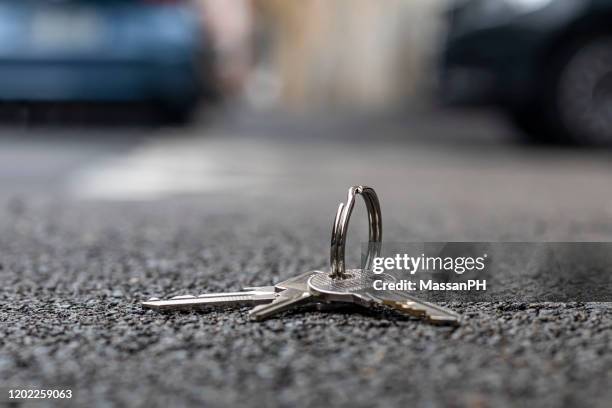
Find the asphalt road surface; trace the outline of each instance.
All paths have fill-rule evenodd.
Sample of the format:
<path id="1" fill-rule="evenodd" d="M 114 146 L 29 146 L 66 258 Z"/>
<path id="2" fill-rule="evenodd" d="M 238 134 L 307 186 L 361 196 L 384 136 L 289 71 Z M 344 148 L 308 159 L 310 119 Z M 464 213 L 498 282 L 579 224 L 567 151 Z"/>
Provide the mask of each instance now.
<path id="1" fill-rule="evenodd" d="M 433 112 L 358 119 L 342 116 L 331 119 L 240 112 L 213 115 L 188 128 L 60 127 L 2 127 L 0 143 L 0 383 L 3 387 L 0 401 L 7 401 L 7 389 L 72 389 L 72 400 L 30 401 L 30 406 L 276 406 L 553 407 L 576 406 L 609 407 L 612 403 L 612 309 L 609 304 L 528 304 L 513 302 L 448 305 L 464 315 L 464 323 L 457 329 L 431 326 L 387 311 L 342 310 L 326 313 L 304 308 L 261 323 L 248 321 L 247 309 L 161 314 L 141 309 L 139 302 L 149 297 L 236 290 L 243 286 L 266 285 L 309 269 L 326 267 L 332 218 L 349 185 L 372 184 L 381 198 L 386 241 L 477 240 L 608 241 L 612 239 L 612 162 L 608 151 L 527 146 L 516 142 L 513 134 L 494 117 Z M 365 235 L 363 208 L 359 205 L 350 231 L 349 262 L 356 262 L 359 243 Z"/>

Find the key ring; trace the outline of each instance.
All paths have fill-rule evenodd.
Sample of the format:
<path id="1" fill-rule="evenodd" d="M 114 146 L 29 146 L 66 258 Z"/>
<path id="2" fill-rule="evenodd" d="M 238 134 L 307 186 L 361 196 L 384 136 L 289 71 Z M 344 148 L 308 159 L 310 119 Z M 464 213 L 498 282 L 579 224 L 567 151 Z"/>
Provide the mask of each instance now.
<path id="1" fill-rule="evenodd" d="M 379 256 L 380 252 L 380 244 L 382 241 L 382 222 L 380 205 L 376 192 L 371 187 L 363 186 L 354 186 L 349 189 L 347 203 L 340 203 L 335 217 L 332 229 L 330 261 L 331 265 L 331 272 L 330 277 L 337 279 L 344 279 L 348 277 L 345 267 L 345 247 L 349 222 L 355 202 L 355 196 L 360 195 L 363 197 L 367 208 L 369 227 L 369 240 L 368 251 L 365 263 L 364 269 L 369 270 L 371 268 L 374 257 Z"/>

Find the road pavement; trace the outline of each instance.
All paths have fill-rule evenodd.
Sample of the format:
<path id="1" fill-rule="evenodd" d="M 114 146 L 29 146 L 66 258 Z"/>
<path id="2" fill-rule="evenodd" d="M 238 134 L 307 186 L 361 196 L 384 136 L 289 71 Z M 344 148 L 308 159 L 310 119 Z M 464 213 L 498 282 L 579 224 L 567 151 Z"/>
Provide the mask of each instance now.
<path id="1" fill-rule="evenodd" d="M 612 165 L 608 151 L 531 146 L 517 142 L 514 133 L 493 115 L 423 112 L 356 118 L 348 114 L 329 117 L 235 111 L 212 114 L 187 128 L 163 127 L 2 127 L 0 149 L 0 382 L 7 388 L 73 389 L 73 399 L 46 404 L 73 406 L 378 406 L 457 407 L 574 406 L 610 407 L 612 396 L 612 309 L 609 304 L 456 303 L 448 305 L 465 316 L 464 324 L 456 329 L 432 326 L 385 311 L 343 310 L 327 313 L 303 309 L 260 323 L 248 321 L 247 309 L 161 314 L 141 309 L 139 302 L 153 296 L 236 290 L 244 286 L 265 285 L 300 272 L 327 266 L 330 228 L 336 207 L 352 184 L 371 184 L 381 197 L 385 241 L 493 240 L 608 241 L 612 238 Z M 349 262 L 356 262 L 365 227 L 360 203 L 350 230 Z"/>

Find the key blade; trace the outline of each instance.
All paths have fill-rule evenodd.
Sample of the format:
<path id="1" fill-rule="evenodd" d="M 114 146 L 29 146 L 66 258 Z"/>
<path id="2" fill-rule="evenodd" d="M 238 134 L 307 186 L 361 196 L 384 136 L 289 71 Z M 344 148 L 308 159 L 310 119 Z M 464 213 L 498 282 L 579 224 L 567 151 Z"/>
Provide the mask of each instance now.
<path id="1" fill-rule="evenodd" d="M 264 287 L 260 288 L 245 289 L 244 291 L 235 292 L 219 293 L 207 293 L 196 296 L 198 297 L 192 296 L 190 298 L 215 298 L 225 296 L 236 296 L 251 295 L 255 296 L 264 295 L 268 295 L 273 296 L 275 292 L 274 287 Z M 174 297 L 170 299 L 183 298 L 189 298 L 190 296 L 188 295 L 186 296 Z"/>
<path id="2" fill-rule="evenodd" d="M 243 291 L 254 291 L 264 293 L 262 292 L 271 293 L 277 292 L 275 286 L 258 286 L 256 287 L 245 287 L 244 286 Z"/>
<path id="3" fill-rule="evenodd" d="M 178 296 L 170 299 L 162 300 L 154 298 L 141 303 L 144 308 L 159 310 L 185 310 L 200 309 L 212 306 L 223 306 L 256 305 L 268 303 L 275 299 L 275 294 L 267 292 L 262 293 L 253 291 L 254 292 L 233 292 L 221 294 L 209 294 L 198 296 Z"/>
<path id="4" fill-rule="evenodd" d="M 378 291 L 372 286 L 376 280 L 383 280 L 389 282 L 395 282 L 395 278 L 387 274 L 378 275 L 359 269 L 347 270 L 348 278 L 342 279 L 335 279 L 326 274 L 313 275 L 308 282 L 309 290 L 317 300 L 330 303 L 340 302 L 357 304 L 366 307 L 378 304 L 392 308 L 402 313 L 424 319 L 434 324 L 458 325 L 461 320 L 460 315 L 450 310 L 434 304 L 420 300 L 403 292 L 387 291 Z"/>
<path id="5" fill-rule="evenodd" d="M 382 304 L 403 313 L 414 317 L 421 318 L 432 324 L 441 325 L 459 325 L 461 322 L 461 316 L 452 310 L 421 300 L 408 298 L 404 300 L 397 300 L 383 299 Z"/>
<path id="6" fill-rule="evenodd" d="M 249 314 L 253 319 L 261 321 L 274 315 L 291 309 L 291 308 L 306 304 L 312 300 L 311 296 L 308 292 L 292 289 L 288 289 L 279 293 L 276 298 L 271 303 L 257 306 L 250 311 Z"/>
<path id="7" fill-rule="evenodd" d="M 317 275 L 323 273 L 322 271 L 312 270 L 293 277 L 281 282 L 276 284 L 277 291 L 281 291 L 289 289 L 293 289 L 305 292 L 309 291 L 308 290 L 308 281 L 312 276 Z"/>
<path id="8" fill-rule="evenodd" d="M 461 323 L 462 317 L 460 314 L 448 308 L 441 306 L 437 304 L 422 300 L 404 292 L 400 292 L 400 297 L 404 298 L 408 301 L 416 302 L 426 307 L 432 316 L 440 314 L 439 315 L 445 316 L 450 320 L 454 319 L 459 325 Z"/>

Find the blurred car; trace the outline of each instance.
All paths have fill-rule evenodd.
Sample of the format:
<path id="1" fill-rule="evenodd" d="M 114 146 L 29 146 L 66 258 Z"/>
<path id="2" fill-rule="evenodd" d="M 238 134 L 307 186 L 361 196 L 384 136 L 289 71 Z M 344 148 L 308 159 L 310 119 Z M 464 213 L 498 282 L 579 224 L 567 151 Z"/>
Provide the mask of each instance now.
<path id="1" fill-rule="evenodd" d="M 587 143 L 612 143 L 612 0 L 465 0 L 455 2 L 448 12 L 449 29 L 443 55 L 442 88 L 445 101 L 455 104 L 482 104 L 498 106 L 505 110 L 519 127 L 536 140 Z"/>
<path id="2" fill-rule="evenodd" d="M 169 112 L 179 117 L 188 115 L 196 105 L 206 86 L 208 65 L 211 59 L 211 52 L 207 46 L 201 21 L 191 2 L 180 0 L 66 0 L 62 1 L 12 0 L 0 0 L 0 101 L 39 102 L 70 102 L 74 101 L 97 102 L 153 102 L 161 105 Z"/>

